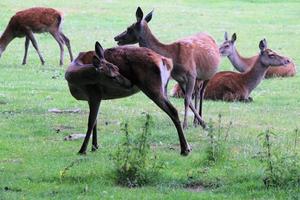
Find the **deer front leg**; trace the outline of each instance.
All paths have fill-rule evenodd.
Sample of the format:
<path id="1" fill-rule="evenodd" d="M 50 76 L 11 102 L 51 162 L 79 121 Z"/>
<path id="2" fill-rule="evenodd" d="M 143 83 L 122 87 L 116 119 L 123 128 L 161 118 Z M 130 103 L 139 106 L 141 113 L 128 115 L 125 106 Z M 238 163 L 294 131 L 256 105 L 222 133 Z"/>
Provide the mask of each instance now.
<path id="1" fill-rule="evenodd" d="M 87 147 L 89 140 L 90 136 L 95 125 L 98 112 L 100 104 L 100 101 L 96 100 L 91 100 L 93 101 L 89 101 L 89 107 L 90 111 L 88 121 L 88 127 L 84 141 L 81 147 L 81 148 L 78 153 L 81 154 L 86 154 Z"/>
<path id="2" fill-rule="evenodd" d="M 40 60 L 43 66 L 45 62 L 39 50 L 38 45 L 36 41 L 32 31 L 29 30 L 28 32 L 27 30 L 26 37 L 28 37 L 31 42 L 33 45 L 33 46 L 37 52 L 39 56 Z"/>
<path id="3" fill-rule="evenodd" d="M 206 80 L 202 82 L 200 88 L 199 86 L 200 92 L 198 99 L 200 100 L 199 110 L 199 114 L 202 119 L 203 119 L 202 111 L 202 107 L 204 96 L 205 89 L 207 85 L 208 81 L 209 80 Z M 194 125 L 200 125 L 201 123 L 201 122 L 197 120 L 196 116 L 194 116 Z M 195 107 L 197 110 L 196 104 Z"/>
<path id="4" fill-rule="evenodd" d="M 30 41 L 28 37 L 26 35 L 25 40 L 25 51 L 23 59 L 22 65 L 25 65 L 27 60 L 27 55 Z"/>
<path id="5" fill-rule="evenodd" d="M 189 77 L 189 78 L 186 84 L 185 91 L 185 96 L 184 100 L 185 110 L 184 117 L 183 128 L 186 129 L 187 129 L 188 125 L 187 127 L 187 119 L 188 109 L 192 103 L 191 104 L 192 94 L 194 89 L 195 83 L 195 79 L 196 81 L 195 77 Z M 183 85 L 182 88 L 184 88 Z"/>
<path id="6" fill-rule="evenodd" d="M 92 142 L 92 151 L 98 151 L 96 150 L 100 147 L 99 146 L 97 142 L 97 118 L 93 129 Z"/>

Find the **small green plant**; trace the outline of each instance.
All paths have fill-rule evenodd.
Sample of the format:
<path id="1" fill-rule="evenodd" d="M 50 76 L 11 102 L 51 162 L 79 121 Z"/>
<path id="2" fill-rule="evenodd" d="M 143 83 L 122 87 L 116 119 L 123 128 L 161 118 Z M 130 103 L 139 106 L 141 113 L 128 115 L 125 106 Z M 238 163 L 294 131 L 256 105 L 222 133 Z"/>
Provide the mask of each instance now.
<path id="1" fill-rule="evenodd" d="M 208 124 L 206 139 L 207 140 L 205 150 L 205 162 L 209 165 L 215 164 L 216 162 L 221 161 L 225 159 L 227 155 L 227 149 L 226 144 L 228 136 L 228 134 L 232 124 L 232 122 L 231 121 L 227 127 L 223 127 L 222 124 L 222 117 L 220 113 L 218 116 L 218 123 L 216 127 L 210 118 L 210 120 Z"/>
<path id="2" fill-rule="evenodd" d="M 260 160 L 264 166 L 264 171 L 263 182 L 267 188 L 274 187 L 300 187 L 300 164 L 299 155 L 295 152 L 291 151 L 287 152 L 281 151 L 283 150 L 276 151 L 274 143 L 271 137 L 277 137 L 274 133 L 268 130 L 258 135 L 261 138 L 263 150 L 260 154 Z M 298 129 L 294 130 L 296 134 L 295 145 L 297 142 Z M 296 149 L 296 146 L 293 147 Z"/>
<path id="3" fill-rule="evenodd" d="M 112 157 L 115 165 L 117 183 L 123 186 L 130 187 L 135 187 L 142 186 L 149 183 L 155 179 L 159 173 L 160 169 L 163 167 L 163 163 L 158 161 L 158 156 L 150 156 L 150 147 L 149 142 L 150 130 L 152 122 L 150 115 L 146 114 L 146 121 L 142 129 L 142 133 L 135 138 L 131 135 L 136 135 L 129 132 L 128 123 L 124 124 L 121 130 L 125 133 L 125 138 L 123 143 L 119 145 L 117 150 Z"/>
<path id="4" fill-rule="evenodd" d="M 85 158 L 80 158 L 78 159 L 77 159 L 73 161 L 62 170 L 60 172 L 60 179 L 61 183 L 62 181 L 66 175 L 69 170 L 73 167 L 77 165 L 83 161 L 87 159 Z"/>

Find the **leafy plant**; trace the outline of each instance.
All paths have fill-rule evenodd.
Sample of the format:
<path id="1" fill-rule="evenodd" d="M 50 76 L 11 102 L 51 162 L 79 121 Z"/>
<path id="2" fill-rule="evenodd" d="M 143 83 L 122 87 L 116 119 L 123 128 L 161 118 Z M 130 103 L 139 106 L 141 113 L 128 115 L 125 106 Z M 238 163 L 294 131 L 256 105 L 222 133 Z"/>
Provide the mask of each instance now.
<path id="1" fill-rule="evenodd" d="M 221 161 L 225 159 L 227 155 L 227 150 L 226 143 L 228 136 L 228 134 L 232 124 L 232 122 L 231 121 L 227 127 L 223 127 L 222 124 L 222 117 L 220 113 L 218 117 L 218 122 L 217 126 L 213 123 L 211 119 L 210 120 L 208 124 L 206 139 L 207 140 L 205 150 L 205 157 L 204 161 L 209 165 L 214 164 L 219 161 Z"/>
<path id="2" fill-rule="evenodd" d="M 289 187 L 300 186 L 300 163 L 299 156 L 295 150 L 295 152 L 291 151 L 276 151 L 275 148 L 274 143 L 271 139 L 271 137 L 277 137 L 274 133 L 268 130 L 263 133 L 259 134 L 260 139 L 261 138 L 263 150 L 260 154 L 261 154 L 260 159 L 264 166 L 264 171 L 263 182 L 267 188 L 274 187 Z M 298 130 L 295 130 L 296 135 L 294 148 L 296 149 Z"/>
<path id="3" fill-rule="evenodd" d="M 142 186 L 154 180 L 158 175 L 160 170 L 164 166 L 163 163 L 158 161 L 158 157 L 155 155 L 150 157 L 150 152 L 149 137 L 151 133 L 150 131 L 152 123 L 151 117 L 147 113 L 146 117 L 146 121 L 143 126 L 141 135 L 134 137 L 132 136 L 136 134 L 129 133 L 129 127 L 128 123 L 124 123 L 122 130 L 125 135 L 124 142 L 118 146 L 117 150 L 112 157 L 115 165 L 117 183 L 123 186 L 132 187 Z"/>

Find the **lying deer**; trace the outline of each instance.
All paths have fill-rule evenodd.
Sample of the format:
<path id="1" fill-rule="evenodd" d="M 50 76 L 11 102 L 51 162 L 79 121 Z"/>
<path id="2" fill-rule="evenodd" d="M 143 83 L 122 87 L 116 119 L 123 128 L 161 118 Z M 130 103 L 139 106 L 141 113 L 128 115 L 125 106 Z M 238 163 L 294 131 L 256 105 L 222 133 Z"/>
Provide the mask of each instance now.
<path id="1" fill-rule="evenodd" d="M 237 71 L 242 72 L 246 72 L 250 70 L 253 66 L 259 55 L 256 55 L 249 58 L 245 58 L 240 55 L 236 48 L 235 43 L 237 37 L 235 33 L 232 36 L 231 40 L 228 39 L 227 32 L 225 32 L 224 38 L 225 40 L 221 46 L 220 48 L 220 52 L 222 56 L 227 56 L 230 61 Z M 266 73 L 265 78 L 280 77 L 287 77 L 294 76 L 296 73 L 296 67 L 294 63 L 290 62 L 287 66 L 283 66 L 273 67 L 269 68 Z"/>
<path id="2" fill-rule="evenodd" d="M 125 97 L 129 96 L 141 91 L 145 94 L 171 118 L 177 130 L 179 138 L 182 155 L 187 155 L 191 150 L 185 138 L 178 115 L 177 111 L 169 101 L 165 93 L 165 87 L 169 79 L 172 68 L 172 61 L 159 55 L 147 48 L 128 47 L 119 47 L 107 49 L 104 52 L 98 41 L 95 46 L 96 53 L 92 51 L 80 53 L 78 57 L 72 62 L 66 72 L 65 77 L 68 83 L 71 94 L 78 100 L 83 100 L 88 101 L 90 110 L 88 122 L 88 127 L 84 141 L 79 152 L 81 154 L 85 154 L 91 133 L 93 132 L 92 143 L 92 151 L 98 150 L 97 135 L 97 124 L 96 119 L 101 100 L 113 99 Z"/>
<path id="3" fill-rule="evenodd" d="M 240 73 L 229 71 L 225 71 L 217 73 L 209 82 L 206 88 L 204 96 L 205 99 L 219 100 L 230 101 L 241 101 L 248 102 L 253 100 L 250 96 L 253 89 L 255 89 L 264 77 L 269 67 L 275 67 L 288 65 L 290 63 L 288 59 L 277 54 L 272 50 L 267 48 L 267 43 L 265 39 L 262 39 L 259 44 L 260 52 L 253 65 L 254 65 L 249 71 L 244 73 Z"/>
<path id="4" fill-rule="evenodd" d="M 58 11 L 51 8 L 35 7 L 31 8 L 17 12 L 14 16 L 12 16 L 5 30 L 0 39 L 0 57 L 3 52 L 12 40 L 17 37 L 25 37 L 25 52 L 22 64 L 25 65 L 26 63 L 29 44 L 31 42 L 38 54 L 42 65 L 45 62 L 39 50 L 38 45 L 35 38 L 33 33 L 43 33 L 48 32 L 52 35 L 59 45 L 60 49 L 60 65 L 63 65 L 63 61 L 64 49 L 63 45 L 65 44 L 67 46 L 70 56 L 72 62 L 73 58 L 69 39 L 63 34 L 62 29 L 63 15 Z"/>
<path id="5" fill-rule="evenodd" d="M 159 54 L 172 59 L 174 66 L 171 75 L 179 84 L 185 94 L 185 101 L 184 99 L 185 109 L 183 127 L 187 129 L 187 115 L 188 109 L 190 106 L 201 126 L 205 128 L 205 124 L 201 117 L 195 109 L 191 102 L 191 98 L 196 80 L 205 81 L 201 88 L 201 91 L 196 91 L 198 96 L 199 92 L 203 94 L 207 82 L 217 71 L 220 60 L 219 49 L 214 39 L 209 35 L 205 33 L 199 33 L 195 35 L 181 39 L 171 44 L 161 44 L 152 33 L 148 25 L 148 24 L 152 18 L 152 10 L 143 20 L 143 12 L 139 6 L 136 12 L 136 19 L 137 21 L 127 28 L 127 30 L 115 37 L 115 41 L 120 45 L 139 43 L 140 46 L 150 48 Z M 200 100 L 200 107 L 202 111 L 202 97 Z"/>

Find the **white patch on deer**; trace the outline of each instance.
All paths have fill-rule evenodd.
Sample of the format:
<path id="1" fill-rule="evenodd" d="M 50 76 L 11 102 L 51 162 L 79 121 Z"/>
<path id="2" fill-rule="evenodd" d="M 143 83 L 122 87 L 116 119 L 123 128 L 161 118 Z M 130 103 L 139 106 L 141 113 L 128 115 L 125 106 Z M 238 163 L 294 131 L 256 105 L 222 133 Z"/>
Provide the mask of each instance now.
<path id="1" fill-rule="evenodd" d="M 167 60 L 164 64 L 164 62 L 165 61 L 161 60 L 160 69 L 161 75 L 162 87 L 163 95 L 165 92 L 165 86 L 167 83 L 170 77 L 170 71 L 168 69 L 167 64 Z"/>

